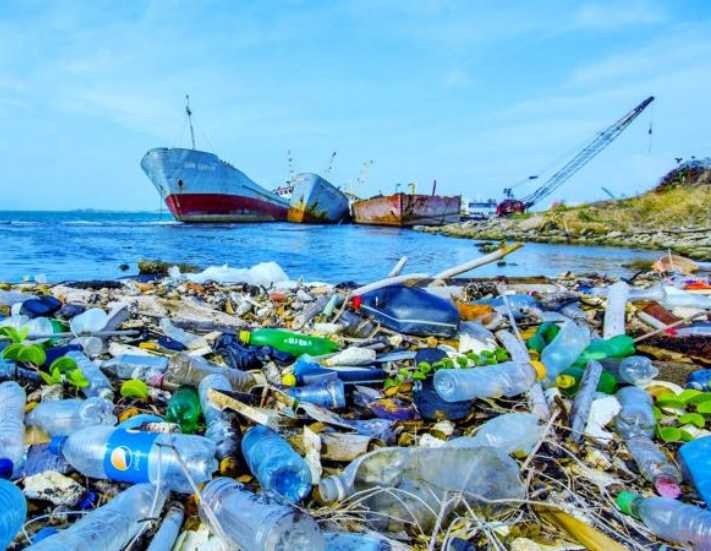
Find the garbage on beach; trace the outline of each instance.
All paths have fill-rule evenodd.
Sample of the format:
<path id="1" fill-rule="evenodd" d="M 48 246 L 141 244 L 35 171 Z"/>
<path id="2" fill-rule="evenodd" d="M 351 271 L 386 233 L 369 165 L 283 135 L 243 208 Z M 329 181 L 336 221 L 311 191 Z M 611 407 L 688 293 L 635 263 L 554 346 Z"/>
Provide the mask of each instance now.
<path id="1" fill-rule="evenodd" d="M 643 549 L 664 544 L 711 548 L 709 454 L 711 447 L 711 281 L 708 273 L 674 257 L 626 282 L 599 274 L 563 274 L 556 278 L 472 278 L 460 273 L 516 250 L 510 247 L 436 275 L 387 273 L 377 282 L 331 284 L 293 280 L 273 261 L 247 268 L 215 267 L 184 273 L 166 264 L 152 276 L 85 287 L 81 282 L 0 284 L 0 467 L 1 543 L 12 549 L 78 549 L 90 536 L 96 549 L 244 549 L 250 551 L 364 549 Z"/>

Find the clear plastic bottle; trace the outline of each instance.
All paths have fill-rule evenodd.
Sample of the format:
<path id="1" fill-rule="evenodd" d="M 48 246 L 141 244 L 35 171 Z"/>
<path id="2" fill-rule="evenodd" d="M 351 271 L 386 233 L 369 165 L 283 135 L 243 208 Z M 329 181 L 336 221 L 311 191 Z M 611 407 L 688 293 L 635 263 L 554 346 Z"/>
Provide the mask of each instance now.
<path id="1" fill-rule="evenodd" d="M 657 492 L 664 497 L 677 498 L 681 493 L 680 485 L 682 477 L 679 469 L 671 462 L 660 448 L 649 438 L 645 436 L 636 436 L 625 440 L 625 444 L 633 458 L 640 472 L 645 479 L 653 484 Z"/>
<path id="2" fill-rule="evenodd" d="M 449 441 L 446 445 L 454 447 L 466 447 L 489 446 L 502 450 L 508 454 L 520 453 L 527 455 L 539 441 L 543 433 L 544 427 L 537 416 L 529 413 L 517 413 L 502 414 L 484 423 L 477 431 L 473 437 L 462 436 Z"/>
<path id="3" fill-rule="evenodd" d="M 580 355 L 590 342 L 590 331 L 588 327 L 571 321 L 563 324 L 555 338 L 544 348 L 541 356 L 541 360 L 546 369 L 546 374 L 543 382 L 544 386 L 552 386 L 560 372 L 569 367 L 577 360 Z"/>
<path id="4" fill-rule="evenodd" d="M 625 308 L 629 293 L 629 287 L 627 283 L 621 281 L 610 286 L 607 296 L 607 303 L 604 316 L 603 327 L 603 338 L 608 339 L 618 335 L 625 335 Z"/>
<path id="5" fill-rule="evenodd" d="M 177 327 L 167 318 L 163 318 L 160 322 L 160 327 L 166 336 L 180 343 L 190 350 L 194 350 L 208 346 L 208 344 L 205 338 L 187 332 Z"/>
<path id="6" fill-rule="evenodd" d="M 571 439 L 576 442 L 581 442 L 583 438 L 585 429 L 587 425 L 594 396 L 600 380 L 603 369 L 601 364 L 596 361 L 590 361 L 584 371 L 579 385 L 579 389 L 575 397 L 570 414 L 572 434 Z"/>
<path id="7" fill-rule="evenodd" d="M 617 504 L 623 513 L 634 516 L 642 521 L 649 530 L 659 537 L 668 541 L 684 544 L 691 544 L 695 550 L 704 551 L 711 551 L 711 512 L 670 498 L 660 497 L 640 497 L 630 492 L 622 492 L 616 497 Z"/>
<path id="8" fill-rule="evenodd" d="M 25 497 L 20 489 L 14 484 L 6 480 L 0 479 L 0 509 L 2 513 L 0 516 L 0 549 L 6 549 L 13 540 L 25 522 L 27 511 L 27 503 Z"/>
<path id="9" fill-rule="evenodd" d="M 101 331 L 105 326 L 109 319 L 107 314 L 101 308 L 92 308 L 72 318 L 70 322 L 70 329 L 73 334 L 78 337 L 92 334 Z"/>
<path id="10" fill-rule="evenodd" d="M 94 397 L 85 399 L 44 400 L 26 415 L 26 425 L 39 427 L 51 436 L 68 435 L 77 430 L 94 425 L 106 425 L 113 426 L 118 422 L 113 413 L 113 403 L 103 398 Z"/>
<path id="11" fill-rule="evenodd" d="M 159 515 L 163 507 L 167 492 L 157 492 L 156 487 L 150 484 L 138 484 L 131 486 L 97 509 L 82 517 L 68 528 L 46 538 L 28 548 L 33 551 L 56 551 L 79 550 L 121 551 L 146 525 L 145 520 Z"/>
<path id="12" fill-rule="evenodd" d="M 168 358 L 163 356 L 123 354 L 102 363 L 102 369 L 121 379 L 132 379 L 132 378 L 144 380 L 151 375 L 165 372 L 168 367 Z"/>
<path id="13" fill-rule="evenodd" d="M 264 491 L 272 491 L 292 502 L 299 502 L 310 492 L 312 484 L 311 471 L 302 457 L 294 451 L 286 440 L 270 428 L 258 424 L 243 435 L 241 446 L 243 455 L 252 473 L 257 479 Z"/>
<path id="14" fill-rule="evenodd" d="M 113 401 L 113 389 L 109 380 L 97 365 L 81 352 L 75 351 L 69 351 L 66 356 L 74 360 L 86 378 L 90 385 L 81 389 L 82 393 L 88 398 L 95 397 L 100 397 Z"/>
<path id="15" fill-rule="evenodd" d="M 642 387 L 647 385 L 650 382 L 658 375 L 659 371 L 652 363 L 650 359 L 644 356 L 632 355 L 621 360 L 617 358 L 608 358 L 601 361 L 605 369 L 613 374 L 620 382 Z"/>
<path id="16" fill-rule="evenodd" d="M 13 476 L 17 476 L 23 465 L 25 455 L 24 436 L 25 429 L 24 424 L 24 409 L 26 401 L 26 395 L 24 389 L 13 381 L 0 383 L 0 460 L 3 464 L 2 468 L 12 472 Z"/>
<path id="17" fill-rule="evenodd" d="M 215 442 L 217 456 L 220 460 L 237 457 L 240 436 L 239 430 L 232 421 L 232 415 L 216 407 L 208 398 L 208 392 L 212 389 L 230 391 L 231 387 L 230 382 L 221 374 L 210 374 L 200 382 L 199 389 L 200 404 L 206 424 L 205 437 Z"/>
<path id="18" fill-rule="evenodd" d="M 184 518 L 184 507 L 180 502 L 175 502 L 170 505 L 161 525 L 148 546 L 147 551 L 171 551 L 179 534 Z"/>
<path id="19" fill-rule="evenodd" d="M 375 350 L 366 348 L 350 347 L 337 353 L 333 356 L 324 360 L 323 364 L 329 367 L 338 366 L 355 366 L 370 365 L 375 361 L 376 355 Z"/>
<path id="20" fill-rule="evenodd" d="M 215 444 L 202 436 L 193 435 L 158 433 L 118 429 L 99 425 L 79 430 L 66 437 L 54 438 L 51 444 L 55 452 L 60 454 L 80 473 L 91 478 L 108 479 L 117 481 L 138 483 L 147 482 L 158 484 L 159 477 L 161 486 L 180 493 L 193 493 L 194 489 L 190 484 L 176 455 L 176 449 L 196 485 L 211 479 L 213 473 L 218 467 L 215 457 Z"/>
<path id="21" fill-rule="evenodd" d="M 653 402 L 651 396 L 644 390 L 635 386 L 627 386 L 619 390 L 615 395 L 622 408 L 615 418 L 615 428 L 622 438 L 626 440 L 636 436 L 646 436 L 651 438 L 655 433 L 656 419 L 653 410 Z"/>
<path id="22" fill-rule="evenodd" d="M 326 548 L 323 537 L 317 525 L 310 516 L 283 502 L 273 495 L 255 494 L 246 489 L 241 483 L 229 478 L 216 478 L 207 484 L 202 492 L 199 511 L 201 517 L 232 550 L 238 548 L 244 551 L 322 551 Z"/>
<path id="23" fill-rule="evenodd" d="M 0 358 L 0 380 L 25 380 L 35 382 L 41 382 L 41 378 L 35 370 L 20 367 L 14 362 Z M 0 355 L 3 348 L 0 343 Z"/>
<path id="24" fill-rule="evenodd" d="M 345 407 L 346 403 L 344 383 L 336 377 L 329 379 L 323 380 L 306 386 L 287 389 L 285 392 L 297 400 L 312 403 L 330 409 L 340 409 Z"/>
<path id="25" fill-rule="evenodd" d="M 220 374 L 227 378 L 231 385 L 233 390 L 247 391 L 255 384 L 254 377 L 249 373 L 237 369 L 219 366 L 199 357 L 193 357 L 183 353 L 171 358 L 169 367 L 163 374 L 159 374 L 151 380 L 145 381 L 149 384 L 171 390 L 175 390 L 181 386 L 193 386 L 197 388 L 202 380 L 207 376 L 214 373 Z"/>
<path id="26" fill-rule="evenodd" d="M 536 380 L 536 372 L 529 363 L 509 361 L 499 364 L 481 367 L 461 369 L 442 369 L 435 372 L 434 379 L 434 387 L 440 398 L 448 402 L 463 401 L 479 398 L 512 397 L 523 393 L 529 390 Z"/>

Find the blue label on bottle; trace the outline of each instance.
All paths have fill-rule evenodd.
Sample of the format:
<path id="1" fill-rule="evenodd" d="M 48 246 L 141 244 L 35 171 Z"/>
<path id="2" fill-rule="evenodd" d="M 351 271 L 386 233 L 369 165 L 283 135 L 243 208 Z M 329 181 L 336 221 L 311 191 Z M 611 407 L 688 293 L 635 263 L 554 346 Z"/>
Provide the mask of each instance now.
<path id="1" fill-rule="evenodd" d="M 113 432 L 108 441 L 106 453 L 104 459 L 104 470 L 109 479 L 117 481 L 136 483 L 149 482 L 148 458 L 151 449 L 159 434 L 149 432 L 118 429 Z"/>

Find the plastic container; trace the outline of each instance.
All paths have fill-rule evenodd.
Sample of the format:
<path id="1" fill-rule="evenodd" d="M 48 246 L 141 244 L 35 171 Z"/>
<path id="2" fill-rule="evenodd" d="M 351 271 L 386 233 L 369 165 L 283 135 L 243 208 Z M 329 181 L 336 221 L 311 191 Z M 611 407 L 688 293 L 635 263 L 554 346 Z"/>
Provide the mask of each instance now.
<path id="1" fill-rule="evenodd" d="M 508 361 L 500 364 L 482 367 L 461 369 L 442 369 L 435 372 L 434 379 L 434 386 L 439 396 L 444 400 L 450 402 L 470 400 L 481 398 L 511 397 L 524 393 L 535 383 L 537 375 L 533 367 L 529 363 Z"/>
<path id="2" fill-rule="evenodd" d="M 541 354 L 541 360 L 546 369 L 546 374 L 543 380 L 544 386 L 552 386 L 560 373 L 572 365 L 577 359 L 590 342 L 590 331 L 588 327 L 572 322 L 566 322 L 560 329 L 560 330 L 553 340 L 544 348 Z"/>
<path id="3" fill-rule="evenodd" d="M 86 399 L 44 400 L 26 415 L 26 425 L 39 427 L 51 436 L 67 435 L 77 430 L 94 425 L 106 425 L 113 426 L 118 422 L 113 413 L 113 403 L 103 398 L 94 397 Z"/>
<path id="4" fill-rule="evenodd" d="M 261 425 L 257 425 L 246 432 L 243 436 L 241 446 L 242 452 L 252 474 L 256 477 L 264 491 L 272 491 L 292 502 L 299 502 L 310 492 L 312 484 L 311 471 L 302 457 L 294 451 L 286 440 L 273 430 Z"/>
<path id="5" fill-rule="evenodd" d="M 51 452 L 48 444 L 34 444 L 29 447 L 26 460 L 23 468 L 19 476 L 26 477 L 46 471 L 50 470 L 58 472 L 63 474 L 67 473 L 71 470 L 71 466 L 62 458 Z"/>
<path id="6" fill-rule="evenodd" d="M 604 316 L 603 325 L 603 338 L 608 339 L 616 336 L 625 334 L 625 308 L 629 293 L 629 285 L 621 280 L 609 287 L 607 298 L 607 303 Z"/>
<path id="7" fill-rule="evenodd" d="M 6 549 L 13 540 L 22 527 L 25 521 L 27 513 L 27 503 L 25 497 L 20 489 L 14 484 L 6 480 L 0 480 L 0 509 L 2 513 L 0 516 L 0 549 Z"/>
<path id="8" fill-rule="evenodd" d="M 214 373 L 221 374 L 229 380 L 233 390 L 246 391 L 254 385 L 254 378 L 249 373 L 236 369 L 224 367 L 214 364 L 200 357 L 193 357 L 183 353 L 171 359 L 168 369 L 162 374 L 155 373 L 146 383 L 170 390 L 175 390 L 182 386 L 191 386 L 197 388 L 202 380 L 209 375 Z"/>
<path id="9" fill-rule="evenodd" d="M 26 395 L 24 389 L 15 382 L 9 381 L 0 384 L 0 478 L 7 478 L 18 475 L 23 465 L 25 453 L 24 438 L 24 409 L 26 401 Z"/>
<path id="10" fill-rule="evenodd" d="M 324 551 L 325 545 L 322 534 L 312 518 L 273 496 L 263 494 L 257 495 L 249 491 L 241 483 L 229 478 L 217 478 L 208 483 L 203 490 L 199 506 L 200 515 L 203 521 L 211 525 L 213 531 L 232 549 L 238 548 L 244 551 Z M 207 508 L 213 513 L 214 517 L 208 513 Z M 218 526 L 213 525 L 216 519 Z"/>
<path id="11" fill-rule="evenodd" d="M 156 487 L 149 484 L 137 484 L 128 488 L 113 498 L 105 505 L 83 516 L 72 525 L 28 548 L 33 551 L 61 551 L 87 549 L 106 551 L 121 551 L 141 531 L 146 528 L 145 520 L 159 515 L 166 498 L 166 492 L 156 492 Z"/>
<path id="12" fill-rule="evenodd" d="M 104 328 L 109 319 L 107 314 L 102 309 L 96 308 L 92 308 L 72 318 L 69 325 L 72 333 L 76 336 L 90 335 L 100 331 Z"/>
<path id="13" fill-rule="evenodd" d="M 362 312 L 368 314 L 388 328 L 401 333 L 423 336 L 438 336 L 453 337 L 458 333 L 460 316 L 458 310 L 452 302 L 434 295 L 421 288 L 411 287 L 397 284 L 379 288 L 359 296 L 354 297 L 354 306 Z"/>
<path id="14" fill-rule="evenodd" d="M 50 295 L 39 296 L 39 297 L 27 300 L 23 302 L 20 310 L 20 314 L 25 315 L 31 318 L 46 316 L 50 316 L 61 309 L 62 305 L 62 302 Z"/>
<path id="15" fill-rule="evenodd" d="M 193 489 L 184 473 L 176 453 L 180 455 L 195 484 L 199 484 L 211 479 L 213 473 L 217 468 L 214 443 L 205 437 L 193 435 L 155 433 L 118 429 L 102 426 L 94 426 L 77 431 L 67 437 L 53 438 L 51 445 L 55 453 L 59 453 L 80 473 L 91 478 L 107 479 L 115 481 L 137 483 L 149 482 L 157 484 L 159 477 L 161 486 L 180 493 L 194 493 Z"/>
<path id="16" fill-rule="evenodd" d="M 242 342 L 251 346 L 270 346 L 279 351 L 288 353 L 297 357 L 302 354 L 308 354 L 314 356 L 318 356 L 332 353 L 339 350 L 339 346 L 334 342 L 325 338 L 301 334 L 279 329 L 272 329 L 264 328 L 251 331 L 240 331 L 239 337 Z"/>
<path id="17" fill-rule="evenodd" d="M 200 422 L 201 414 L 200 398 L 197 391 L 191 387 L 182 387 L 175 392 L 168 402 L 166 412 L 166 421 L 173 422 L 179 424 L 181 431 L 186 434 L 191 434 L 196 432 Z"/>
<path id="18" fill-rule="evenodd" d="M 122 354 L 102 363 L 102 369 L 121 379 L 132 379 L 132 378 L 144 380 L 151 375 L 165 372 L 168 367 L 169 359 L 162 356 Z"/>
<path id="19" fill-rule="evenodd" d="M 216 452 L 218 459 L 222 460 L 226 458 L 236 458 L 238 454 L 240 437 L 240 432 L 237 424 L 233 422 L 233 414 L 222 410 L 213 405 L 208 398 L 208 393 L 210 389 L 224 390 L 229 391 L 231 387 L 227 378 L 220 374 L 211 374 L 202 380 L 199 387 L 200 404 L 206 424 L 205 437 L 213 441 L 216 446 Z"/>
<path id="20" fill-rule="evenodd" d="M 375 350 L 365 348 L 349 347 L 322 361 L 324 365 L 328 367 L 341 366 L 362 366 L 372 364 L 376 358 L 376 354 Z"/>
<path id="21" fill-rule="evenodd" d="M 697 492 L 704 500 L 709 508 L 711 505 L 711 436 L 705 436 L 691 441 L 682 445 L 678 452 L 678 456 L 683 467 L 685 477 L 691 481 Z"/>
<path id="22" fill-rule="evenodd" d="M 625 440 L 625 444 L 633 458 L 640 472 L 645 479 L 653 484 L 657 492 L 664 497 L 677 498 L 681 493 L 680 484 L 682 480 L 681 474 L 677 467 L 670 461 L 662 450 L 649 438 L 645 436 L 636 436 Z"/>
<path id="23" fill-rule="evenodd" d="M 685 504 L 670 498 L 658 497 L 640 497 L 630 492 L 621 492 L 617 497 L 616 502 L 622 512 L 640 519 L 650 531 L 660 538 L 676 543 L 691 544 L 694 549 L 705 551 L 711 550 L 711 512 L 702 509 L 693 505 Z"/>
<path id="24" fill-rule="evenodd" d="M 499 449 L 508 454 L 517 454 L 528 455 L 541 438 L 544 428 L 537 416 L 529 413 L 510 413 L 500 415 L 484 423 L 472 437 L 459 437 L 448 442 L 447 446 L 458 447 L 466 447 L 489 446 Z"/>
<path id="25" fill-rule="evenodd" d="M 176 502 L 171 504 L 162 522 L 160 527 L 152 539 L 146 551 L 171 551 L 173 548 L 178 536 L 184 520 L 184 508 L 182 504 Z"/>
<path id="26" fill-rule="evenodd" d="M 643 387 L 653 380 L 658 375 L 659 371 L 652 363 L 650 359 L 644 356 L 633 355 L 622 359 L 612 358 L 606 359 L 601 362 L 606 371 L 612 374 L 616 379 L 622 383 Z"/>
<path id="27" fill-rule="evenodd" d="M 337 378 L 331 378 L 328 380 L 323 380 L 307 386 L 286 389 L 285 392 L 297 400 L 312 403 L 328 409 L 340 409 L 346 406 L 345 390 L 343 382 Z"/>
<path id="28" fill-rule="evenodd" d="M 113 389 L 109 380 L 97 365 L 81 352 L 75 351 L 67 352 L 67 357 L 73 359 L 81 370 L 83 374 L 89 382 L 89 386 L 82 388 L 81 391 L 87 398 L 96 397 L 104 398 L 113 401 Z"/>
<path id="29" fill-rule="evenodd" d="M 653 410 L 653 404 L 652 397 L 645 391 L 635 386 L 629 386 L 621 388 L 615 395 L 622 408 L 615 418 L 615 428 L 622 438 L 626 440 L 638 436 L 645 436 L 650 438 L 655 434 L 656 420 Z"/>

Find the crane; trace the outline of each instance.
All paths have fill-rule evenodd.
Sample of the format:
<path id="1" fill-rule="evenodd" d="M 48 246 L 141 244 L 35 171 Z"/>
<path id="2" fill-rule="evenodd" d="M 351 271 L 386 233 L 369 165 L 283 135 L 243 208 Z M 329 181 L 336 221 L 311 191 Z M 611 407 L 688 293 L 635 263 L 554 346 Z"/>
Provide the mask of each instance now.
<path id="1" fill-rule="evenodd" d="M 515 213 L 522 213 L 541 200 L 555 191 L 591 160 L 616 139 L 654 100 L 654 96 L 650 96 L 613 124 L 599 133 L 580 151 L 569 161 L 549 178 L 543 185 L 527 196 L 520 199 L 515 199 L 511 188 L 505 188 L 504 193 L 507 198 L 497 205 L 496 212 L 497 216 L 505 216 Z M 537 177 L 529 177 L 529 180 L 536 179 Z"/>

